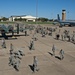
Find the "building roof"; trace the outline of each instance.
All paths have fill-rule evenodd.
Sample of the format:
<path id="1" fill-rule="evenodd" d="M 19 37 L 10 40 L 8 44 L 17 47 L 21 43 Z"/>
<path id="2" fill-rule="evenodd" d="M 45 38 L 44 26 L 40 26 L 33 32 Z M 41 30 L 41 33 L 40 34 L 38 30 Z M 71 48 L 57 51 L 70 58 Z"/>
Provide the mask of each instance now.
<path id="1" fill-rule="evenodd" d="M 13 17 L 22 17 L 27 15 L 19 15 L 21 16 L 14 15 L 10 16 Z"/>
<path id="2" fill-rule="evenodd" d="M 24 17 L 27 18 L 31 18 L 35 19 L 37 18 L 29 15 Z"/>
<path id="3" fill-rule="evenodd" d="M 20 17 L 28 19 L 30 18 L 31 19 L 35 19 L 37 18 L 30 15 L 25 16 L 27 15 L 22 15 L 20 16 L 10 16 L 13 17 Z"/>

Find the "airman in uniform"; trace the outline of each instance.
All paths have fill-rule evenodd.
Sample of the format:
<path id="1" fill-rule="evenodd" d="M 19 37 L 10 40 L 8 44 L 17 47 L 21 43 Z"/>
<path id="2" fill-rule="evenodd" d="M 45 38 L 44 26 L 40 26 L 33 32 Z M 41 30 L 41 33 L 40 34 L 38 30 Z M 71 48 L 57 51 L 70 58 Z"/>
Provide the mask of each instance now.
<path id="1" fill-rule="evenodd" d="M 2 48 L 6 48 L 6 45 L 4 37 L 2 40 Z"/>
<path id="2" fill-rule="evenodd" d="M 38 67 L 38 61 L 36 56 L 34 56 L 33 66 L 34 70 L 34 72 L 38 71 L 39 70 Z"/>
<path id="3" fill-rule="evenodd" d="M 14 49 L 12 42 L 10 45 L 10 54 L 12 54 Z"/>
<path id="4" fill-rule="evenodd" d="M 60 59 L 62 60 L 64 57 L 64 52 L 61 48 L 60 53 Z"/>
<path id="5" fill-rule="evenodd" d="M 34 50 L 34 41 L 30 41 L 30 50 Z"/>
<path id="6" fill-rule="evenodd" d="M 52 48 L 53 56 L 55 56 L 55 51 L 56 49 L 54 43 Z"/>

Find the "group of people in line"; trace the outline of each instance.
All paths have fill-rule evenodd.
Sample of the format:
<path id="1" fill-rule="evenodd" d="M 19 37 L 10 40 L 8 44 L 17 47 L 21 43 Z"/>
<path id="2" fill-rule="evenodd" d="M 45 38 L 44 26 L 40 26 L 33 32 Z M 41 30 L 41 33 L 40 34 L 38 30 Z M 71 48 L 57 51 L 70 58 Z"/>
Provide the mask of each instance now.
<path id="1" fill-rule="evenodd" d="M 75 44 L 75 34 L 74 30 L 72 34 L 70 34 L 70 31 L 66 30 L 64 30 L 62 34 L 57 33 L 56 35 L 56 39 L 59 40 L 61 36 L 61 40 L 63 41 L 67 41 L 72 43 Z"/>
<path id="2" fill-rule="evenodd" d="M 9 62 L 9 66 L 11 66 L 12 65 L 14 69 L 15 67 L 15 70 L 19 71 L 19 66 L 23 55 L 24 56 L 26 55 L 22 52 L 24 51 L 20 49 L 21 50 L 15 51 L 14 52 L 14 47 L 12 43 L 10 45 L 10 51 Z"/>
<path id="3" fill-rule="evenodd" d="M 13 48 L 13 46 L 14 45 L 10 44 L 10 53 L 9 62 L 9 66 L 11 66 L 12 64 L 13 68 L 15 68 L 18 72 L 19 70 L 19 66 L 23 55 L 24 57 L 25 55 L 22 50 L 19 50 L 15 52 Z M 38 61 L 36 56 L 34 56 L 33 59 L 33 66 L 32 64 L 33 68 L 33 72 L 35 72 L 39 70 L 38 65 Z"/>
<path id="4" fill-rule="evenodd" d="M 10 45 L 10 51 L 9 62 L 9 66 L 13 66 L 11 67 L 15 68 L 15 70 L 19 71 L 19 66 L 23 55 L 24 56 L 25 55 L 22 50 L 14 51 L 14 47 L 12 43 Z M 38 61 L 36 56 L 34 56 L 33 59 L 33 72 L 35 72 L 39 70 L 38 65 Z M 36 39 L 35 34 L 32 39 L 33 39 L 31 42 L 30 40 L 30 45 L 29 49 L 31 50 L 35 50 L 34 47 L 34 41 L 36 41 L 37 37 Z M 2 48 L 6 48 L 6 43 L 4 37 L 2 40 Z M 60 58 L 63 59 L 64 57 L 63 50 L 61 48 L 60 53 Z M 55 55 L 55 48 L 54 44 L 52 48 L 53 54 L 54 57 Z"/>
<path id="5" fill-rule="evenodd" d="M 63 41 L 67 41 L 72 43 L 75 44 L 75 32 L 74 30 L 71 34 L 69 30 L 65 29 L 62 34 L 61 32 L 60 34 L 61 30 L 62 29 L 57 29 L 59 28 L 55 27 L 56 28 L 46 27 L 39 26 L 35 29 L 36 33 L 39 33 L 43 36 L 41 37 L 46 37 L 46 35 L 52 36 L 53 34 L 53 32 L 55 32 L 55 36 L 57 37 L 54 37 L 58 40 L 61 39 Z M 59 30 L 58 32 L 56 31 Z"/>
<path id="6" fill-rule="evenodd" d="M 12 43 L 10 45 L 10 52 L 9 63 L 10 67 L 12 65 L 18 72 L 19 70 L 19 66 L 23 55 L 24 56 L 25 55 L 22 50 L 14 51 L 14 47 Z M 36 31 L 34 32 L 39 33 L 43 36 L 41 37 L 45 37 L 48 33 L 48 35 L 52 36 L 52 32 L 55 32 L 57 28 L 53 29 L 49 28 L 46 29 L 46 28 L 39 27 L 34 30 Z M 33 59 L 33 66 L 34 70 L 33 71 L 35 72 L 39 70 L 38 65 L 38 61 L 36 56 L 34 56 Z M 32 39 L 34 40 L 30 41 L 30 44 L 29 49 L 31 50 L 35 50 L 34 45 L 34 41 L 38 40 L 37 39 L 37 37 L 35 35 L 37 34 L 34 34 Z M 61 61 L 62 59 L 63 61 L 64 55 L 64 50 L 62 49 L 60 49 L 59 53 Z M 4 37 L 2 40 L 2 48 L 6 48 L 6 45 Z M 54 44 L 52 47 L 53 56 L 55 56 L 56 49 Z M 59 34 L 56 34 L 56 39 L 59 40 L 60 36 Z M 68 31 L 64 31 L 64 33 L 67 37 L 69 33 Z M 66 39 L 65 38 L 65 36 L 61 35 L 62 40 Z M 25 31 L 25 36 L 27 36 L 27 31 Z M 70 40 L 70 37 L 68 37 L 68 40 Z"/>
<path id="7" fill-rule="evenodd" d="M 15 68 L 15 70 L 19 71 L 19 66 L 23 55 L 24 57 L 25 55 L 22 50 L 14 51 L 14 47 L 12 43 L 10 45 L 10 50 L 9 63 L 8 62 L 9 66 L 13 66 L 11 67 Z M 37 65 L 38 63 L 37 57 L 35 55 L 33 58 L 33 68 L 34 68 L 33 72 L 38 71 L 39 70 Z M 32 40 L 30 43 L 30 50 L 34 50 L 34 42 Z M 4 37 L 2 40 L 2 48 L 6 48 L 6 45 Z"/>

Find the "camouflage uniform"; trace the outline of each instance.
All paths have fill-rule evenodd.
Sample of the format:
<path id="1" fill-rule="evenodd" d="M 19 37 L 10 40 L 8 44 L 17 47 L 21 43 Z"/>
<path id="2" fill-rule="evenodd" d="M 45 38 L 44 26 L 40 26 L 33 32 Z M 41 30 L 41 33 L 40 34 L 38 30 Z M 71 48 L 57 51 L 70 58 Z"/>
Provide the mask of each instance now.
<path id="1" fill-rule="evenodd" d="M 38 64 L 38 61 L 35 55 L 34 57 L 33 66 L 34 70 L 35 71 L 33 72 L 38 71 L 38 66 L 37 68 Z"/>
<path id="2" fill-rule="evenodd" d="M 10 55 L 9 60 L 9 66 L 13 65 L 13 60 L 15 55 L 14 54 L 14 53 Z"/>
<path id="3" fill-rule="evenodd" d="M 34 41 L 30 41 L 30 50 L 34 50 Z"/>
<path id="4" fill-rule="evenodd" d="M 64 57 L 64 52 L 61 48 L 60 53 L 60 59 L 62 60 Z"/>
<path id="5" fill-rule="evenodd" d="M 2 48 L 6 48 L 6 45 L 4 37 L 2 40 Z"/>
<path id="6" fill-rule="evenodd" d="M 55 56 L 55 49 L 56 51 L 54 44 L 52 48 L 53 56 Z"/>
<path id="7" fill-rule="evenodd" d="M 25 29 L 25 36 L 27 36 L 27 31 Z"/>
<path id="8" fill-rule="evenodd" d="M 13 66 L 18 72 L 19 70 L 20 59 L 16 56 L 14 56 L 13 62 Z"/>
<path id="9" fill-rule="evenodd" d="M 11 42 L 10 47 L 10 55 L 11 53 L 12 55 L 14 48 Z"/>
<path id="10" fill-rule="evenodd" d="M 63 33 L 61 36 L 62 42 L 64 40 L 63 37 L 64 39 Z"/>

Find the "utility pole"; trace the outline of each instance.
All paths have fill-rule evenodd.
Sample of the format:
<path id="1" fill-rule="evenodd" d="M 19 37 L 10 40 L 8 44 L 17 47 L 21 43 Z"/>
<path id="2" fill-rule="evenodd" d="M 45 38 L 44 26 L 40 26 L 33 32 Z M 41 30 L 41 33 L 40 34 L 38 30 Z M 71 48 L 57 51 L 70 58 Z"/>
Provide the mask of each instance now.
<path id="1" fill-rule="evenodd" d="M 36 0 L 36 23 L 37 25 L 37 21 L 38 13 L 38 0 Z"/>

